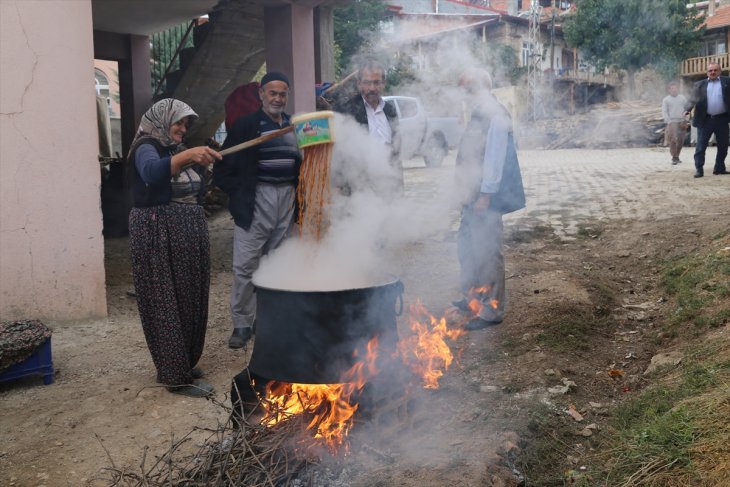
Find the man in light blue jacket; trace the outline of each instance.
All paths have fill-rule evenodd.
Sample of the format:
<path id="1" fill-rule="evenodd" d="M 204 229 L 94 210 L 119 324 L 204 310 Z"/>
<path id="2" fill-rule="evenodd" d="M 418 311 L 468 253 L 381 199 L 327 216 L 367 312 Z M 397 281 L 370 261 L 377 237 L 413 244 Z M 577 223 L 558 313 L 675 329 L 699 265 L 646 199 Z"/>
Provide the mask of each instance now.
<path id="1" fill-rule="evenodd" d="M 458 250 L 461 273 L 461 290 L 464 297 L 453 304 L 463 311 L 469 310 L 468 303 L 475 297 L 478 303 L 476 316 L 464 325 L 467 330 L 476 330 L 501 323 L 504 317 L 505 301 L 505 278 L 503 248 L 503 215 L 525 207 L 525 198 L 519 164 L 515 147 L 510 114 L 491 93 L 491 77 L 485 71 L 473 71 L 462 77 L 462 85 L 470 97 L 469 104 L 473 107 L 470 120 L 462 137 L 457 157 L 457 182 L 464 191 L 464 197 L 458 239 Z"/>

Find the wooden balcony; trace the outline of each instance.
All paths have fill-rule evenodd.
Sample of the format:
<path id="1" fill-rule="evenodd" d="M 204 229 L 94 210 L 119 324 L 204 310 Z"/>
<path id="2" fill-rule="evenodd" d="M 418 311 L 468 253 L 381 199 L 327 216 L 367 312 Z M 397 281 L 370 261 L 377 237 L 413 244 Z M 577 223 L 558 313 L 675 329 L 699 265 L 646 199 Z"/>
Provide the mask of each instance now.
<path id="1" fill-rule="evenodd" d="M 701 57 L 690 58 L 682 61 L 680 74 L 684 77 L 691 77 L 701 75 L 706 75 L 708 63 L 715 62 L 720 63 L 721 70 L 723 74 L 727 74 L 730 70 L 730 54 L 727 53 L 723 54 Z"/>
<path id="2" fill-rule="evenodd" d="M 613 71 L 605 72 L 592 72 L 588 70 L 570 70 L 566 69 L 556 73 L 555 79 L 571 80 L 575 82 L 579 82 L 603 84 L 614 86 L 621 84 L 621 80 L 617 74 Z"/>

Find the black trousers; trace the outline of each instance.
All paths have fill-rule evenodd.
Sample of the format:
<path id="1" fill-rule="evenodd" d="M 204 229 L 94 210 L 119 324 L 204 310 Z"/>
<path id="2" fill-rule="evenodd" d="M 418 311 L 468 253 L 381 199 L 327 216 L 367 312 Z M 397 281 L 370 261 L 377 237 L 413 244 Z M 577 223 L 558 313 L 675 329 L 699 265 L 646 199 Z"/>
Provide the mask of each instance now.
<path id="1" fill-rule="evenodd" d="M 725 159 L 728 152 L 728 147 L 730 135 L 730 129 L 729 125 L 730 119 L 730 115 L 724 113 L 724 115 L 713 117 L 707 116 L 702 125 L 697 127 L 697 138 L 695 151 L 694 155 L 695 167 L 698 172 L 702 173 L 705 160 L 705 154 L 710 138 L 714 132 L 717 144 L 717 150 L 713 172 L 722 172 L 726 170 Z"/>

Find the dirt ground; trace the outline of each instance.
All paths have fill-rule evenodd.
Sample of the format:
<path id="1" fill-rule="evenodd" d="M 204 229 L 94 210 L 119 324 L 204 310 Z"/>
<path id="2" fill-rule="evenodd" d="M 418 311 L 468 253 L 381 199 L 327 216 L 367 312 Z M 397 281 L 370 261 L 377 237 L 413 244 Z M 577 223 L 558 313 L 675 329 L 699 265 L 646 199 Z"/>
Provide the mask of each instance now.
<path id="1" fill-rule="evenodd" d="M 558 234 L 542 221 L 527 215 L 507 226 L 507 257 L 508 317 L 501 326 L 469 333 L 452 344 L 458 358 L 442 379 L 440 390 L 416 392 L 412 416 L 404 428 L 379 434 L 352 432 L 360 449 L 352 453 L 340 478 L 322 485 L 383 486 L 455 486 L 516 485 L 522 474 L 512 469 L 532 407 L 546 402 L 560 409 L 573 404 L 600 427 L 600 414 L 591 412 L 590 403 L 608 405 L 645 386 L 644 372 L 653 354 L 680 346 L 673 337 L 663 336 L 659 328 L 670 307 L 658 283 L 661 263 L 669 258 L 708 249 L 718 234 L 727 234 L 728 220 L 695 213 L 657 218 L 619 218 L 608 220 L 587 217 L 579 221 L 574 235 Z M 0 384 L 0 486 L 56 486 L 105 485 L 103 466 L 139 468 L 146 447 L 148 460 L 167 452 L 172 438 L 179 438 L 196 426 L 213 428 L 228 418 L 224 410 L 209 401 L 172 395 L 155 383 L 155 375 L 139 322 L 134 298 L 128 295 L 132 287 L 126 238 L 106 241 L 108 319 L 71 323 L 53 323 L 53 356 L 57 373 L 54 385 L 44 386 L 38 378 Z M 232 222 L 224 211 L 210 217 L 212 264 L 209 328 L 201 366 L 217 391 L 217 399 L 225 403 L 231 378 L 246 365 L 251 350 L 229 350 L 226 343 L 230 333 L 229 302 Z M 456 224 L 448 231 L 436 233 L 404 249 L 395 271 L 404 283 L 406 305 L 420 299 L 433 314 L 454 316 L 448 304 L 457 296 Z M 612 323 L 603 333 L 565 353 L 541 345 L 546 320 L 554 313 L 588 312 L 607 308 Z M 406 183 L 422 188 L 432 183 L 423 179 L 425 169 L 409 168 Z M 563 377 L 576 385 L 568 395 L 549 393 L 548 388 L 563 385 Z M 694 203 L 699 207 L 717 207 L 720 200 L 715 195 Z M 189 447 L 194 450 L 208 434 L 194 433 Z M 608 375 L 607 370 L 622 369 L 626 374 L 618 380 Z M 714 338 L 728 340 L 727 323 Z M 437 178 L 453 169 L 445 166 L 430 176 Z M 399 320 L 399 330 L 406 332 L 405 318 Z M 424 190 L 410 195 L 423 198 Z M 655 212 L 662 213 L 660 199 Z"/>

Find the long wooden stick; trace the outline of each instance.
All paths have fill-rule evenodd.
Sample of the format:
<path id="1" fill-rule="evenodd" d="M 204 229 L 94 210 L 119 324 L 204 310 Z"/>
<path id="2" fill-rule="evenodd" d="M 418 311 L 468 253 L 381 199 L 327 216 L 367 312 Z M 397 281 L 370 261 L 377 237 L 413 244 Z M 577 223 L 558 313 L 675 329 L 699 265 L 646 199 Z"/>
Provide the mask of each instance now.
<path id="1" fill-rule="evenodd" d="M 335 83 L 323 91 L 322 95 L 326 94 L 339 88 L 357 74 L 357 70 L 356 70 L 347 75 L 347 76 L 338 82 Z"/>
<path id="2" fill-rule="evenodd" d="M 292 131 L 295 129 L 295 125 L 289 125 L 287 127 L 277 130 L 242 143 L 218 152 L 223 156 L 225 156 L 262 143 Z M 180 173 L 195 165 L 195 163 L 191 163 L 181 166 Z"/>
<path id="3" fill-rule="evenodd" d="M 289 126 L 258 137 L 230 147 L 224 150 L 220 151 L 221 155 L 225 156 L 262 143 L 285 134 L 294 130 L 295 126 L 290 124 Z"/>

